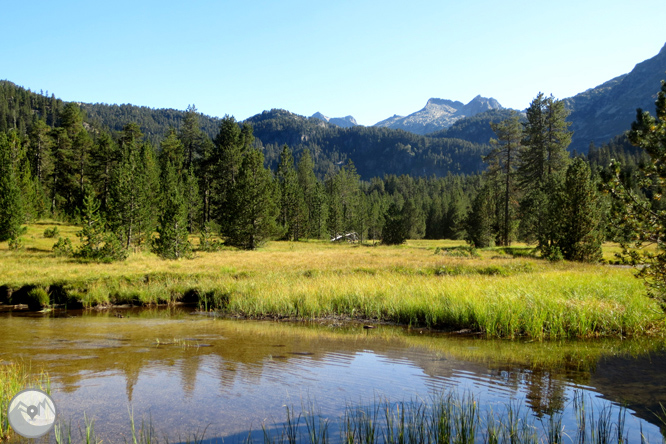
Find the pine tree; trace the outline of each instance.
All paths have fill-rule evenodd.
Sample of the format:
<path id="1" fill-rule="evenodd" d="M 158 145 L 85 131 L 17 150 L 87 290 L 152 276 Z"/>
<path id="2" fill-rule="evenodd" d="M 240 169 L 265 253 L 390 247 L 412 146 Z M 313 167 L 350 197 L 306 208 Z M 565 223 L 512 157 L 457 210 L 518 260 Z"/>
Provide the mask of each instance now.
<path id="1" fill-rule="evenodd" d="M 197 170 L 205 170 L 201 167 L 207 167 L 206 160 L 203 156 L 210 153 L 204 153 L 204 149 L 210 150 L 209 146 L 205 145 L 205 139 L 201 131 L 199 121 L 199 117 L 195 105 L 190 105 L 187 109 L 181 130 L 178 136 L 183 145 L 184 151 L 183 172 L 184 190 L 183 194 L 185 201 L 187 216 L 187 224 L 189 233 L 193 233 L 202 203 L 201 198 L 199 195 L 199 185 L 196 175 Z M 208 171 L 200 171 L 204 188 L 207 189 L 209 180 Z"/>
<path id="2" fill-rule="evenodd" d="M 71 140 L 64 128 L 55 128 L 49 132 L 53 141 L 51 147 L 51 156 L 53 160 L 53 168 L 51 172 L 50 182 L 51 186 L 51 211 L 52 215 L 62 212 L 73 215 L 74 197 L 77 187 L 77 185 L 74 174 L 75 168 L 75 160 Z"/>
<path id="3" fill-rule="evenodd" d="M 276 220 L 279 211 L 275 201 L 276 194 L 270 171 L 266 170 L 263 165 L 264 158 L 261 152 L 253 148 L 247 151 L 244 157 L 235 183 L 231 189 L 227 203 L 234 218 L 229 221 L 226 243 L 243 249 L 255 249 L 261 245 L 278 231 Z"/>
<path id="4" fill-rule="evenodd" d="M 516 112 L 510 118 L 498 123 L 490 124 L 498 139 L 490 141 L 496 147 L 488 157 L 489 161 L 497 162 L 498 172 L 503 182 L 503 193 L 501 205 L 497 207 L 501 212 L 501 216 L 498 221 L 499 228 L 498 245 L 509 246 L 513 237 L 516 206 L 515 168 L 522 135 L 520 120 Z"/>
<path id="5" fill-rule="evenodd" d="M 591 172 L 587 162 L 577 157 L 567 169 L 559 215 L 561 220 L 558 240 L 557 244 L 562 253 L 564 259 L 579 261 L 596 261 L 601 259 L 602 255 L 601 247 L 603 239 L 603 234 L 600 228 L 601 214 L 596 187 L 591 178 Z"/>
<path id="6" fill-rule="evenodd" d="M 213 155 L 215 163 L 212 167 L 212 194 L 211 211 L 214 215 L 215 220 L 220 224 L 221 234 L 227 234 L 229 228 L 234 221 L 235 215 L 231 209 L 231 194 L 236 184 L 243 159 L 245 144 L 244 140 L 241 136 L 241 130 L 233 117 L 225 116 L 222 120 L 219 133 L 215 139 L 215 149 Z"/>
<path id="7" fill-rule="evenodd" d="M 209 137 L 205 136 L 202 142 L 202 154 L 198 166 L 199 187 L 200 193 L 202 216 L 202 222 L 201 226 L 207 226 L 211 220 L 211 211 L 213 199 L 212 193 L 213 191 L 213 172 L 216 164 L 214 156 L 215 146 Z"/>
<path id="8" fill-rule="evenodd" d="M 142 136 L 137 124 L 130 123 L 126 125 L 123 131 L 118 161 L 112 173 L 110 191 L 108 221 L 111 229 L 118 235 L 126 249 L 133 245 L 139 246 L 149 238 L 155 226 L 156 210 L 154 206 L 157 198 L 156 188 L 159 184 L 157 177 L 158 169 L 154 158 L 154 154 L 151 146 L 140 141 Z"/>
<path id="9" fill-rule="evenodd" d="M 298 183 L 303 195 L 304 209 L 304 214 L 303 216 L 305 227 L 304 233 L 306 237 L 320 238 L 321 233 L 317 226 L 319 217 L 316 210 L 317 194 L 317 185 L 318 181 L 314 173 L 314 165 L 309 150 L 305 149 L 302 153 L 298 163 L 297 169 Z"/>
<path id="10" fill-rule="evenodd" d="M 45 182 L 52 164 L 50 156 L 51 139 L 48 134 L 50 129 L 44 120 L 36 119 L 33 123 L 30 130 L 30 141 L 29 156 L 31 160 L 31 170 L 36 181 L 41 185 Z"/>
<path id="11" fill-rule="evenodd" d="M 201 149 L 202 139 L 201 130 L 199 124 L 199 118 L 196 107 L 190 104 L 187 108 L 182 127 L 179 134 L 179 138 L 183 145 L 184 149 L 184 169 L 187 171 L 196 164 L 201 154 Z"/>
<path id="12" fill-rule="evenodd" d="M 75 234 L 81 239 L 81 245 L 78 250 L 74 253 L 75 257 L 101 262 L 110 262 L 124 260 L 127 258 L 127 250 L 122 247 L 119 240 L 116 235 L 105 231 L 105 224 L 100 214 L 100 202 L 95 196 L 93 191 L 87 187 L 84 197 L 82 209 L 82 230 Z"/>
<path id="13" fill-rule="evenodd" d="M 666 313 L 666 242 L 666 213 L 662 199 L 666 181 L 666 82 L 662 81 L 661 89 L 657 95 L 655 116 L 638 108 L 636 119 L 627 135 L 632 145 L 639 147 L 649 156 L 650 160 L 641 166 L 639 174 L 633 179 L 643 192 L 633 190 L 622 175 L 622 165 L 615 160 L 611 165 L 613 175 L 607 184 L 607 188 L 614 200 L 613 220 L 624 235 L 621 240 L 624 258 L 633 264 L 639 266 L 637 277 L 644 279 L 649 289 L 648 295 L 657 301 Z M 648 244 L 655 248 L 645 248 Z"/>
<path id="14" fill-rule="evenodd" d="M 108 133 L 102 133 L 97 140 L 94 148 L 90 154 L 90 162 L 91 180 L 95 190 L 100 197 L 100 210 L 103 214 L 107 213 L 110 193 L 111 178 L 111 174 L 117 164 L 119 156 L 119 151 L 117 146 L 111 137 Z"/>
<path id="15" fill-rule="evenodd" d="M 278 166 L 277 177 L 278 185 L 280 193 L 280 212 L 279 221 L 285 232 L 286 239 L 296 241 L 306 233 L 306 214 L 304 198 L 302 192 L 294 165 L 293 157 L 291 151 L 287 145 L 285 145 L 280 156 L 280 162 Z"/>
<path id="16" fill-rule="evenodd" d="M 160 157 L 162 209 L 157 228 L 158 238 L 153 241 L 153 252 L 166 259 L 177 259 L 191 255 L 192 247 L 188 239 L 187 218 L 187 209 L 185 199 L 183 195 L 184 187 L 181 170 L 183 166 L 183 146 L 176 136 L 175 132 L 171 132 L 163 143 Z"/>
<path id="17" fill-rule="evenodd" d="M 522 148 L 519 154 L 520 165 L 518 171 L 519 184 L 524 193 L 521 203 L 521 237 L 528 241 L 536 241 L 538 248 L 544 256 L 558 253 L 554 249 L 557 229 L 553 225 L 557 219 L 556 214 L 558 210 L 556 206 L 558 199 L 556 193 L 560 192 L 569 156 L 567 148 L 571 140 L 571 133 L 568 129 L 570 123 L 565 120 L 568 114 L 562 101 L 555 100 L 552 96 L 546 99 L 541 92 L 532 102 L 527 110 L 527 121 L 524 125 Z"/>
<path id="18" fill-rule="evenodd" d="M 73 141 L 72 149 L 75 157 L 76 173 L 75 177 L 78 183 L 78 198 L 77 208 L 84 198 L 84 187 L 87 182 L 87 176 L 89 165 L 90 150 L 91 151 L 93 142 L 86 130 L 82 128 L 76 135 Z"/>
<path id="19" fill-rule="evenodd" d="M 496 202 L 493 198 L 492 193 L 492 188 L 489 184 L 485 184 L 477 194 L 473 201 L 469 212 L 464 222 L 465 230 L 465 239 L 473 246 L 477 248 L 485 248 L 493 246 L 496 238 L 496 231 L 493 226 L 493 221 L 495 216 Z"/>
<path id="20" fill-rule="evenodd" d="M 16 170 L 14 157 L 10 143 L 6 134 L 0 132 L 0 241 L 16 240 L 21 235 L 23 231 L 21 227 L 24 218 L 22 201 L 18 175 Z"/>
<path id="21" fill-rule="evenodd" d="M 382 231 L 382 243 L 389 245 L 398 245 L 403 243 L 407 240 L 409 232 L 409 215 L 406 215 L 404 211 L 400 209 L 396 203 L 392 202 L 388 208 L 385 217 L 385 222 Z"/>

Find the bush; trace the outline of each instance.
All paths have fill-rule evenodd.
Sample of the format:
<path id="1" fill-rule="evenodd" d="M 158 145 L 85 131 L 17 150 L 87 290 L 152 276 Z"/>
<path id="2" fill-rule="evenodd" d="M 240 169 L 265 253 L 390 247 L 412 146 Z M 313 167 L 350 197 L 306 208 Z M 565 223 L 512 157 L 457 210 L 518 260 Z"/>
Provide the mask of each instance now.
<path id="1" fill-rule="evenodd" d="M 73 254 L 73 248 L 70 239 L 68 238 L 59 237 L 58 241 L 54 245 L 52 249 L 56 257 L 71 257 Z"/>
<path id="2" fill-rule="evenodd" d="M 9 249 L 12 250 L 19 250 L 23 248 L 23 242 L 21 238 L 20 237 L 16 237 L 9 240 L 8 245 Z"/>
<path id="3" fill-rule="evenodd" d="M 53 226 L 55 227 L 45 229 L 43 234 L 44 238 L 55 238 L 59 236 L 59 230 L 57 226 Z"/>

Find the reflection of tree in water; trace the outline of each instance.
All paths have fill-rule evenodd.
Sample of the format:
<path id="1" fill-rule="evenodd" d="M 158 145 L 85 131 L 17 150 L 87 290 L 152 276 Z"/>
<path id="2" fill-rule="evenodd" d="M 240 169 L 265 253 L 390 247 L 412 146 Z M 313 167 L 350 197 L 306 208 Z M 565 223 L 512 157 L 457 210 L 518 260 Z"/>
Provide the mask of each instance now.
<path id="1" fill-rule="evenodd" d="M 561 378 L 555 377 L 548 371 L 539 369 L 526 372 L 525 381 L 528 387 L 527 400 L 527 404 L 540 419 L 544 415 L 551 415 L 554 413 L 563 411 L 567 400 L 565 396 L 565 386 Z"/>
<path id="2" fill-rule="evenodd" d="M 540 418 L 563 410 L 568 399 L 565 396 L 565 383 L 561 377 L 549 371 L 540 368 L 530 369 L 524 369 L 512 367 L 497 368 L 491 377 L 497 379 L 501 379 L 503 384 L 516 390 L 523 388 L 527 388 L 526 403 L 536 416 Z"/>
<path id="3" fill-rule="evenodd" d="M 201 356 L 192 354 L 191 355 L 179 361 L 181 382 L 183 391 L 186 398 L 191 398 L 195 389 L 197 373 L 199 372 L 201 361 Z"/>

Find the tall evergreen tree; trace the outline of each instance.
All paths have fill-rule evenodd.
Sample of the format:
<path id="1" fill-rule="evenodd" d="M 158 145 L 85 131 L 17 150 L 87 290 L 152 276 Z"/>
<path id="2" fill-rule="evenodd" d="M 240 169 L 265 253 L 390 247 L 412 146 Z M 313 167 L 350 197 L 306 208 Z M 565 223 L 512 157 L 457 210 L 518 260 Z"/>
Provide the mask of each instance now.
<path id="1" fill-rule="evenodd" d="M 499 220 L 499 233 L 498 244 L 506 246 L 510 245 L 513 236 L 515 215 L 517 200 L 515 182 L 515 168 L 522 135 L 521 125 L 518 114 L 514 112 L 510 118 L 498 123 L 491 123 L 490 125 L 498 138 L 490 141 L 496 147 L 488 157 L 497 161 L 498 173 L 502 176 L 503 182 L 503 198 L 501 204 L 501 216 Z"/>
<path id="2" fill-rule="evenodd" d="M 637 277 L 644 278 L 649 290 L 648 295 L 658 302 L 662 310 L 666 313 L 666 226 L 666 213 L 662 197 L 665 190 L 666 176 L 666 82 L 662 81 L 661 87 L 656 99 L 656 112 L 654 116 L 648 112 L 638 108 L 636 119 L 627 135 L 629 140 L 633 145 L 642 149 L 649 157 L 650 161 L 641 165 L 639 174 L 632 180 L 640 186 L 640 190 L 633 189 L 622 174 L 622 165 L 614 161 L 611 166 L 613 175 L 607 186 L 614 200 L 613 219 L 624 235 L 620 238 L 625 258 L 635 265 L 640 265 Z M 654 248 L 644 248 L 650 245 Z"/>
<path id="3" fill-rule="evenodd" d="M 51 143 L 49 136 L 49 126 L 41 119 L 36 119 L 33 123 L 31 127 L 29 136 L 30 140 L 29 156 L 31 160 L 31 170 L 36 181 L 41 185 L 46 181 L 51 165 L 50 153 Z"/>
<path id="4" fill-rule="evenodd" d="M 187 219 L 188 219 L 187 208 L 184 193 L 185 189 L 182 171 L 184 163 L 188 159 L 184 152 L 183 145 L 174 132 L 171 132 L 162 143 L 159 160 L 160 168 L 160 179 L 162 202 L 162 207 L 157 228 L 158 238 L 154 240 L 153 251 L 160 256 L 167 259 L 177 259 L 189 256 L 192 248 L 188 238 Z"/>
<path id="5" fill-rule="evenodd" d="M 556 206 L 558 201 L 556 193 L 560 192 L 569 155 L 567 149 L 571 139 L 571 132 L 567 129 L 570 123 L 565 120 L 568 114 L 563 103 L 551 97 L 545 98 L 541 92 L 532 102 L 526 112 L 527 121 L 524 125 L 522 148 L 519 155 L 520 163 L 518 170 L 519 184 L 524 193 L 521 203 L 521 236 L 528 241 L 535 241 L 542 255 L 556 254 L 552 249 L 556 241 L 554 233 L 558 210 Z"/>
<path id="6" fill-rule="evenodd" d="M 9 140 L 6 134 L 0 132 L 0 241 L 16 240 L 22 233 L 21 225 L 24 217 L 23 210 L 23 204 L 17 171 L 15 157 Z"/>
<path id="7" fill-rule="evenodd" d="M 75 196 L 77 187 L 77 183 L 75 177 L 75 158 L 72 148 L 72 143 L 65 128 L 54 128 L 50 133 L 52 140 L 52 151 L 53 167 L 50 178 L 51 188 L 51 213 L 54 215 L 61 212 L 72 215 L 74 214 Z"/>
<path id="8" fill-rule="evenodd" d="M 297 169 L 298 183 L 302 193 L 304 204 L 304 221 L 306 225 L 305 230 L 305 236 L 310 237 L 319 238 L 321 235 L 318 225 L 319 215 L 317 211 L 317 206 L 318 198 L 317 194 L 318 190 L 318 180 L 315 175 L 314 170 L 314 163 L 308 149 L 305 149 L 302 153 L 298 163 Z"/>
<path id="9" fill-rule="evenodd" d="M 288 146 L 284 145 L 280 158 L 280 162 L 278 166 L 277 178 L 280 195 L 280 213 L 279 220 L 285 232 L 285 237 L 289 240 L 297 241 L 301 237 L 305 236 L 307 224 L 305 204 L 303 195 L 295 168 L 292 153 Z"/>
<path id="10" fill-rule="evenodd" d="M 124 247 L 128 248 L 132 245 L 140 246 L 153 231 L 156 215 L 154 204 L 157 200 L 157 195 L 155 191 L 157 170 L 152 149 L 149 145 L 141 142 L 142 133 L 136 124 L 132 123 L 125 126 L 122 136 L 118 162 L 112 174 L 111 181 L 108 218 L 110 227 L 122 240 Z"/>
<path id="11" fill-rule="evenodd" d="M 398 245 L 403 243 L 407 240 L 410 228 L 408 219 L 409 215 L 405 214 L 404 209 L 400 209 L 396 203 L 392 202 L 388 208 L 385 217 L 385 222 L 382 231 L 382 243 L 389 245 Z"/>
<path id="12" fill-rule="evenodd" d="M 472 245 L 477 248 L 486 248 L 494 245 L 496 237 L 496 231 L 493 226 L 493 220 L 495 216 L 495 206 L 496 202 L 493 198 L 492 188 L 487 182 L 477 194 L 473 201 L 470 209 L 464 223 L 465 229 L 465 239 Z"/>
<path id="13" fill-rule="evenodd" d="M 184 170 L 187 171 L 196 163 L 201 153 L 202 136 L 199 124 L 199 118 L 196 107 L 193 105 L 188 105 L 183 121 L 183 124 L 179 134 L 179 138 L 183 144 L 184 150 Z"/>
<path id="14" fill-rule="evenodd" d="M 100 208 L 100 201 L 95 198 L 94 191 L 87 187 L 84 196 L 82 210 L 82 230 L 76 233 L 77 237 L 81 238 L 81 245 L 73 255 L 79 258 L 102 262 L 112 262 L 126 259 L 128 254 L 127 250 L 122 247 L 118 238 L 115 234 L 105 232 L 105 223 L 99 212 Z"/>
<path id="15" fill-rule="evenodd" d="M 241 130 L 236 121 L 233 117 L 225 116 L 222 120 L 219 133 L 215 139 L 214 163 L 212 176 L 213 182 L 212 187 L 212 211 L 217 221 L 220 225 L 222 234 L 227 234 L 229 228 L 233 222 L 235 215 L 231 209 L 231 194 L 238 178 L 245 148 L 245 141 L 241 134 Z"/>
<path id="16" fill-rule="evenodd" d="M 104 214 L 108 213 L 111 179 L 111 175 L 118 161 L 119 155 L 119 151 L 117 146 L 109 134 L 104 132 L 96 140 L 95 145 L 90 154 L 90 173 L 92 185 L 100 199 L 100 211 Z"/>
<path id="17" fill-rule="evenodd" d="M 601 209 L 599 205 L 599 199 L 594 181 L 591 178 L 591 172 L 587 163 L 582 158 L 576 158 L 567 169 L 559 215 L 560 217 L 558 246 L 562 253 L 564 259 L 580 261 L 596 261 L 601 259 L 602 255 L 601 247 L 603 239 L 603 233 L 600 226 L 601 218 Z"/>
<path id="18" fill-rule="evenodd" d="M 264 168 L 264 158 L 262 153 L 256 149 L 252 148 L 245 153 L 236 181 L 231 189 L 230 196 L 227 203 L 230 207 L 230 211 L 235 217 L 229 221 L 226 244 L 245 249 L 255 249 L 278 231 L 276 220 L 279 211 L 275 201 L 276 194 L 272 177 L 270 172 Z"/>

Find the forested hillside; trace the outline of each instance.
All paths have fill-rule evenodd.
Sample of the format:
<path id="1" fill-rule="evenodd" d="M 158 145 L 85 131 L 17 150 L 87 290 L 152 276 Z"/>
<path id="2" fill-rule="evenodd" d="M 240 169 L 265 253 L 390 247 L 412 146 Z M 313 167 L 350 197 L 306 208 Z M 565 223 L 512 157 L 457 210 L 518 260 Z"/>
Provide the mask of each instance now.
<path id="1" fill-rule="evenodd" d="M 253 127 L 257 145 L 264 148 L 267 165 L 274 169 L 283 144 L 290 145 L 297 159 L 305 148 L 309 149 L 316 162 L 316 174 L 322 179 L 328 174 L 333 174 L 339 166 L 350 159 L 356 164 L 358 173 L 365 179 L 386 174 L 409 174 L 415 176 L 444 176 L 450 173 L 468 174 L 480 171 L 483 167 L 482 156 L 489 151 L 488 141 L 480 143 L 440 135 L 437 139 L 421 136 L 400 130 L 360 126 L 349 128 L 341 128 L 316 118 L 307 118 L 282 110 L 270 110 L 246 119 Z M 77 104 L 81 109 L 85 124 L 118 135 L 129 121 L 138 125 L 145 139 L 155 146 L 159 145 L 171 128 L 178 129 L 182 127 L 186 112 L 170 109 L 156 109 L 131 105 Z M 36 117 L 44 119 L 51 126 L 59 124 L 60 114 L 66 103 L 53 97 L 48 98 L 5 81 L 0 83 L 0 128 L 7 129 L 15 127 L 24 132 L 29 124 Z M 213 139 L 219 131 L 220 119 L 197 113 L 201 132 Z M 485 133 L 490 132 L 490 126 L 486 124 Z"/>
<path id="2" fill-rule="evenodd" d="M 269 165 L 274 165 L 282 145 L 290 145 L 297 157 L 305 149 L 309 150 L 318 164 L 318 171 L 321 177 L 334 172 L 337 165 L 343 164 L 348 160 L 352 160 L 362 178 L 367 180 L 373 177 L 388 174 L 408 174 L 414 176 L 445 176 L 450 173 L 457 174 L 471 174 L 483 170 L 482 156 L 490 151 L 489 145 L 472 143 L 464 140 L 445 138 L 433 138 L 418 135 L 404 131 L 385 128 L 360 126 L 349 128 L 342 128 L 327 124 L 317 119 L 307 118 L 282 110 L 271 110 L 250 118 L 246 122 L 252 125 L 256 138 L 261 141 L 266 150 L 266 155 Z"/>
<path id="3" fill-rule="evenodd" d="M 215 250 L 224 244 L 253 250 L 269 239 L 329 238 L 341 233 L 355 233 L 361 241 L 403 242 L 407 238 L 465 238 L 474 246 L 507 245 L 517 239 L 534 242 L 544 256 L 583 260 L 597 260 L 601 240 L 618 235 L 609 218 L 609 201 L 597 191 L 600 181 L 611 179 L 615 173 L 609 166 L 611 158 L 622 161 L 621 179 L 632 190 L 637 169 L 649 162 L 645 154 L 621 137 L 599 148 L 592 147 L 588 157 L 571 158 L 567 150 L 572 139 L 564 102 L 539 94 L 524 115 L 508 111 L 491 111 L 457 123 L 446 132 L 490 144 L 473 143 L 440 135 L 429 137 L 383 128 L 340 128 L 314 118 L 306 118 L 281 110 L 268 111 L 240 123 L 228 115 L 217 122 L 191 108 L 184 112 L 125 106 L 94 105 L 89 116 L 84 105 L 65 102 L 3 82 L 0 92 L 0 241 L 10 241 L 12 248 L 21 248 L 22 223 L 46 217 L 82 223 L 83 248 L 74 252 L 68 239 L 59 239 L 54 248 L 56 253 L 88 260 L 120 260 L 131 250 L 148 248 L 165 258 L 188 257 L 192 251 L 189 234 L 200 234 L 199 250 Z"/>

